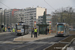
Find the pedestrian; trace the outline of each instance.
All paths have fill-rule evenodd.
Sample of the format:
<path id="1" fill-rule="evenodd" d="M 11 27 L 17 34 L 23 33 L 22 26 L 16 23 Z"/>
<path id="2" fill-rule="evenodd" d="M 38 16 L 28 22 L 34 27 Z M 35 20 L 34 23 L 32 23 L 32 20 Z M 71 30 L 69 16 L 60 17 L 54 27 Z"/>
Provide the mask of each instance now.
<path id="1" fill-rule="evenodd" d="M 32 30 L 32 34 L 34 34 L 34 27 Z"/>
<path id="2" fill-rule="evenodd" d="M 34 28 L 32 28 L 31 37 L 33 37 L 34 32 Z"/>
<path id="3" fill-rule="evenodd" d="M 48 35 L 49 33 L 49 28 L 48 30 Z"/>
<path id="4" fill-rule="evenodd" d="M 34 31 L 34 39 L 36 37 L 37 39 L 37 28 L 35 28 Z"/>
<path id="5" fill-rule="evenodd" d="M 46 27 L 46 34 L 47 36 L 48 29 Z"/>
<path id="6" fill-rule="evenodd" d="M 6 33 L 6 29 L 7 29 L 5 26 L 5 31 Z"/>
<path id="7" fill-rule="evenodd" d="M 13 27 L 13 32 L 15 32 L 15 29 Z"/>
<path id="8" fill-rule="evenodd" d="M 8 27 L 8 32 L 10 32 L 10 27 Z"/>
<path id="9" fill-rule="evenodd" d="M 5 30 L 3 26 L 3 28 L 3 33 Z"/>

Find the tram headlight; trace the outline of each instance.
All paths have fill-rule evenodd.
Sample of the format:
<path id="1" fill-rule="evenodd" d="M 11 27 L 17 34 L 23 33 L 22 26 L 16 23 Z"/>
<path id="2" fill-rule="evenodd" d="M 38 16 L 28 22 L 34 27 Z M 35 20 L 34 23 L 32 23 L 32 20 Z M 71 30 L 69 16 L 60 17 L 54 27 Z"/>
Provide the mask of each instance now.
<path id="1" fill-rule="evenodd" d="M 62 32 L 58 31 L 58 34 Z"/>
<path id="2" fill-rule="evenodd" d="M 21 30 L 17 30 L 17 32 L 21 32 Z"/>
<path id="3" fill-rule="evenodd" d="M 63 33 L 63 31 L 60 32 Z"/>

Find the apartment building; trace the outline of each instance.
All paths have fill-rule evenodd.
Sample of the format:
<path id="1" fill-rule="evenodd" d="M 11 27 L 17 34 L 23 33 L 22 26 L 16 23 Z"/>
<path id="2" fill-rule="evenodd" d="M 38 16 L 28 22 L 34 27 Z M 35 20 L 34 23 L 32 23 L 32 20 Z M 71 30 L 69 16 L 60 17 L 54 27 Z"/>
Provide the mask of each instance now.
<path id="1" fill-rule="evenodd" d="M 27 23 L 30 27 L 34 27 L 34 23 L 36 20 L 36 24 L 38 24 L 38 16 L 42 16 L 45 10 L 45 8 L 39 7 L 34 8 L 32 7 L 28 7 L 30 8 L 26 8 L 25 11 L 25 19 L 26 25 Z"/>
<path id="2" fill-rule="evenodd" d="M 52 19 L 52 16 L 50 14 L 46 14 L 46 22 L 48 25 L 50 21 L 51 23 Z M 40 23 L 37 24 L 42 24 L 43 22 L 43 16 L 39 16 L 38 18 L 38 22 Z"/>
<path id="3" fill-rule="evenodd" d="M 16 19 L 17 21 L 18 22 L 22 22 L 20 21 L 25 22 L 25 10 L 23 9 L 17 9 L 19 10 L 14 12 L 14 17 L 18 19 Z"/>
<path id="4" fill-rule="evenodd" d="M 38 23 L 38 16 L 43 16 L 43 14 L 46 9 L 41 7 L 34 7 L 36 8 L 32 7 L 27 7 L 29 8 L 21 9 L 13 9 L 5 10 L 5 15 L 7 19 L 7 22 L 6 23 L 8 22 L 12 24 L 16 24 L 14 23 L 19 22 L 21 21 L 24 22 L 28 25 L 30 26 L 28 27 L 34 27 L 34 24 L 35 20 L 37 25 Z M 15 21 L 16 18 L 16 22 Z M 11 18 L 11 19 L 10 20 L 10 18 Z M 8 24 L 6 24 L 6 25 L 7 25 Z"/>

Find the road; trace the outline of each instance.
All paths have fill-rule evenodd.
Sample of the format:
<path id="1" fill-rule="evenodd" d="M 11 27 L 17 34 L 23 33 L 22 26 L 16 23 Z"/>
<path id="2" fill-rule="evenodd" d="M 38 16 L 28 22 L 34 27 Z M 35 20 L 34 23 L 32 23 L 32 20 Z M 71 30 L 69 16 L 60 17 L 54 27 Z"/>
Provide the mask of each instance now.
<path id="1" fill-rule="evenodd" d="M 13 33 L 9 34 L 3 35 L 0 35 L 0 50 L 43 50 L 43 49 L 56 43 L 65 38 L 67 37 L 53 37 L 45 39 L 39 40 L 28 42 L 22 42 L 24 43 L 20 42 L 16 42 L 12 40 L 17 37 L 19 36 L 17 36 Z M 7 42 L 8 42 L 8 43 L 7 44 Z"/>
<path id="2" fill-rule="evenodd" d="M 16 33 L 8 33 L 10 34 L 6 34 L 0 35 L 0 41 L 13 41 L 14 38 L 19 37 L 14 34 Z"/>

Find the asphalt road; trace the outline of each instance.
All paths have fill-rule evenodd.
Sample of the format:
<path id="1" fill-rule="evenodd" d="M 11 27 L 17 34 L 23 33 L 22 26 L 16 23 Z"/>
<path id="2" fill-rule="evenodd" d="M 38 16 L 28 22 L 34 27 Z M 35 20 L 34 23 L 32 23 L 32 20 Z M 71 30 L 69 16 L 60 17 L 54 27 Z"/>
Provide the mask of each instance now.
<path id="1" fill-rule="evenodd" d="M 10 34 L 6 34 L 0 35 L 0 41 L 13 41 L 14 38 L 19 37 L 14 34 L 16 33 L 8 33 Z"/>

